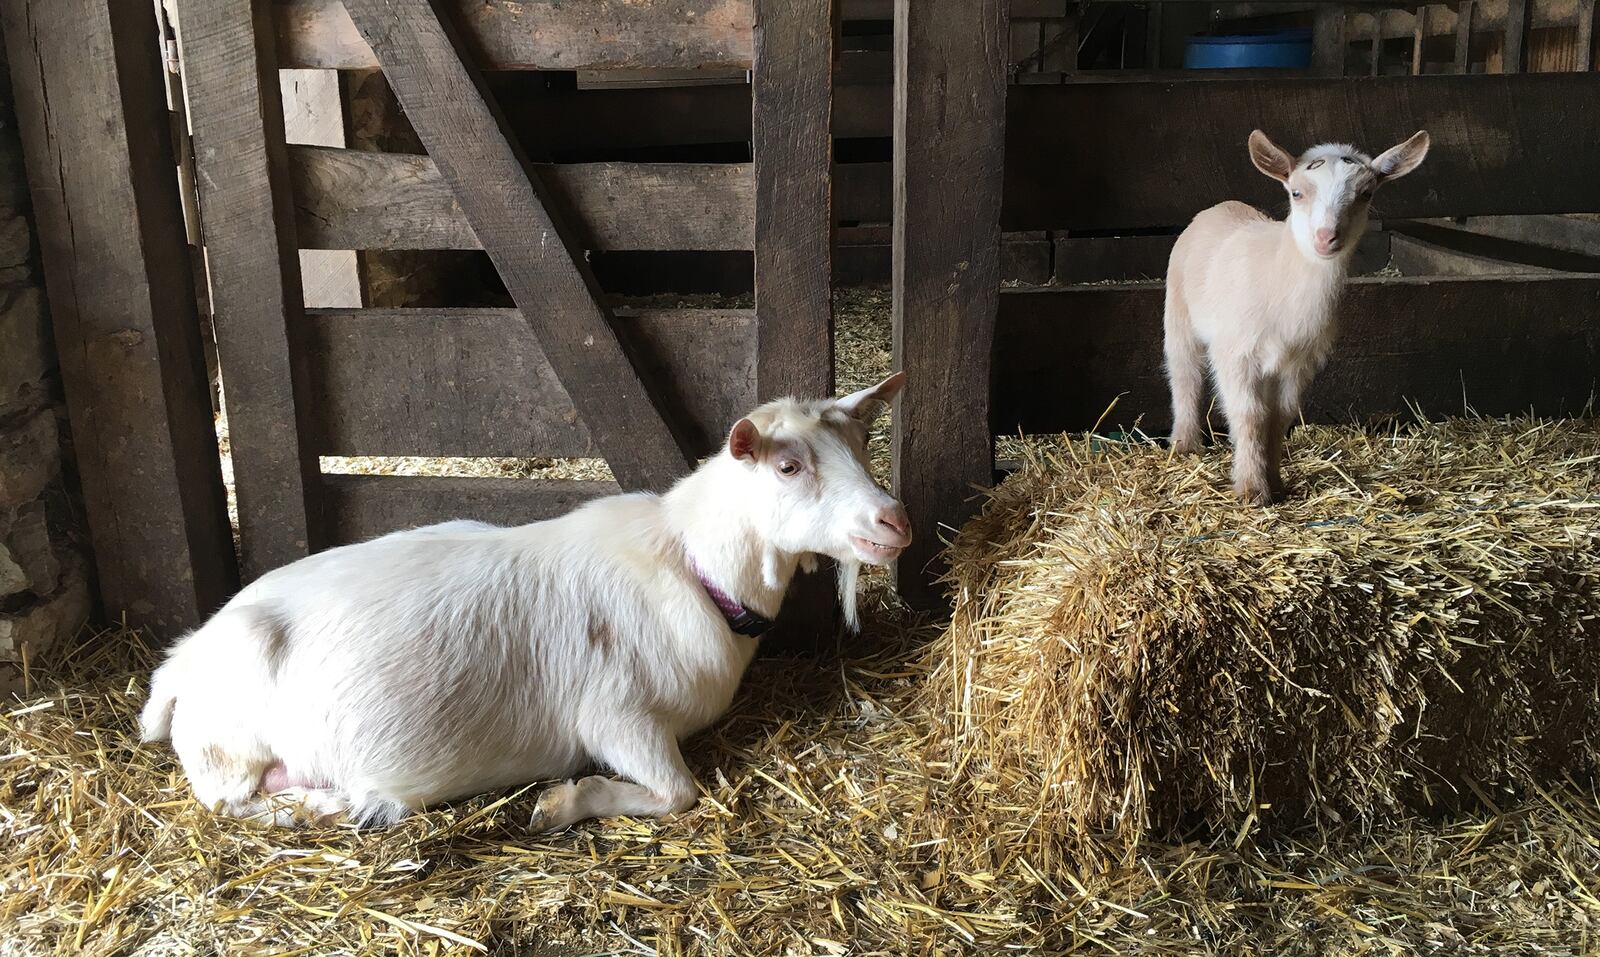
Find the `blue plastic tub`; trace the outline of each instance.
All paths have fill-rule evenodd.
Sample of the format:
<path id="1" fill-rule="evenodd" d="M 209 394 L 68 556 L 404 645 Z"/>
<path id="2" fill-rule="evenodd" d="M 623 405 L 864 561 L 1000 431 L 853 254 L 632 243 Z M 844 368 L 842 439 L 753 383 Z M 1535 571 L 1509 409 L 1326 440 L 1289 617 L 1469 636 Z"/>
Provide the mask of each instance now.
<path id="1" fill-rule="evenodd" d="M 1312 54 L 1312 32 L 1308 29 L 1289 29 L 1262 33 L 1221 36 L 1195 35 L 1188 39 L 1185 52 L 1184 67 L 1192 69 L 1291 68 L 1310 67 Z"/>

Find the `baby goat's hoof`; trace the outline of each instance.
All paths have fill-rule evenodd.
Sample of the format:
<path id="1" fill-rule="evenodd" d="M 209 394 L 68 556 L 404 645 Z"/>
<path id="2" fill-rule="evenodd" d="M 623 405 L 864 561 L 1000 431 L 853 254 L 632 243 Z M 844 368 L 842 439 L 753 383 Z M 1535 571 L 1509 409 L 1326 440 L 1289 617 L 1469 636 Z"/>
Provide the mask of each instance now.
<path id="1" fill-rule="evenodd" d="M 1204 444 L 1199 438 L 1190 436 L 1174 437 L 1171 442 L 1171 447 L 1174 454 L 1183 455 L 1197 454 L 1203 451 Z"/>
<path id="2" fill-rule="evenodd" d="M 1270 505 L 1280 497 L 1275 495 L 1269 485 L 1252 483 L 1239 483 L 1234 486 L 1234 493 L 1247 504 L 1258 506 Z"/>

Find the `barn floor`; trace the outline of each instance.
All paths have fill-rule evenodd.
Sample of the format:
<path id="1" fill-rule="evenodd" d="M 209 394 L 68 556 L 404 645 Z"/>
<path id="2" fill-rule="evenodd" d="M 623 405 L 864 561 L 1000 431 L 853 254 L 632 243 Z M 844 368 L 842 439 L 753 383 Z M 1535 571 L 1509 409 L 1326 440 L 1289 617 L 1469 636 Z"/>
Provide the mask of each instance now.
<path id="1" fill-rule="evenodd" d="M 925 757 L 942 724 L 921 693 L 923 679 L 940 654 L 940 622 L 917 621 L 898 607 L 874 579 L 863 602 L 865 634 L 843 641 L 837 657 L 757 661 L 730 716 L 686 747 L 705 794 L 695 809 L 671 823 L 606 820 L 547 837 L 525 832 L 537 788 L 482 798 L 419 816 L 386 831 L 272 831 L 213 818 L 195 806 L 168 749 L 137 744 L 136 720 L 153 654 L 134 633 L 109 631 L 35 665 L 33 696 L 0 711 L 0 957 L 28 954 L 883 954 L 1018 951 L 1141 954 L 1584 954 L 1600 945 L 1600 798 L 1572 787 L 1530 793 L 1514 806 L 1437 821 L 1403 820 L 1373 833 L 1306 831 L 1266 847 L 1245 834 L 1197 835 L 1187 842 L 1146 844 L 1131 868 L 1105 860 L 1078 869 L 1049 871 L 994 842 L 998 822 L 1014 822 L 1022 810 L 957 804 L 948 783 L 952 770 Z M 842 386 L 886 370 L 886 298 L 867 296 L 841 314 Z"/>

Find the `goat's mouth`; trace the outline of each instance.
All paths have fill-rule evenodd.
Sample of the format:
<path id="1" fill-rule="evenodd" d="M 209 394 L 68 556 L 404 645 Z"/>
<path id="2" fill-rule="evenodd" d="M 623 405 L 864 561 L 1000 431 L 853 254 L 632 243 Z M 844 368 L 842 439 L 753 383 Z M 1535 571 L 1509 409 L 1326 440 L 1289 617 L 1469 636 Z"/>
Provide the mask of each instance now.
<path id="1" fill-rule="evenodd" d="M 860 536 L 850 535 L 849 541 L 857 556 L 866 562 L 877 565 L 887 564 L 897 558 L 905 547 L 880 543 Z"/>

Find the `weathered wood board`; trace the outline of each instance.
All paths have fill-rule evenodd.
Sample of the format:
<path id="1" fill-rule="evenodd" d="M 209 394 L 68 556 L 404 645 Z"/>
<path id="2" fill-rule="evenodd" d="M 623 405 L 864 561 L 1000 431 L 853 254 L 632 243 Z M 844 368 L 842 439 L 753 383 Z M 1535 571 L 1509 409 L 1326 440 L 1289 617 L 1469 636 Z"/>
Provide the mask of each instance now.
<path id="1" fill-rule="evenodd" d="M 1303 413 L 1309 421 L 1344 422 L 1404 412 L 1414 402 L 1428 415 L 1460 415 L 1467 406 L 1485 415 L 1533 411 L 1546 416 L 1579 413 L 1600 384 L 1600 279 L 1572 277 L 1540 278 L 1355 280 L 1340 309 L 1340 337 L 1330 364 L 1310 388 Z M 1149 434 L 1163 435 L 1171 422 L 1162 355 L 1162 285 L 1133 286 L 1103 286 L 1003 293 L 995 349 L 994 426 L 998 434 L 1080 431 L 1092 427 L 1115 400 L 1106 428 L 1140 423 Z"/>

